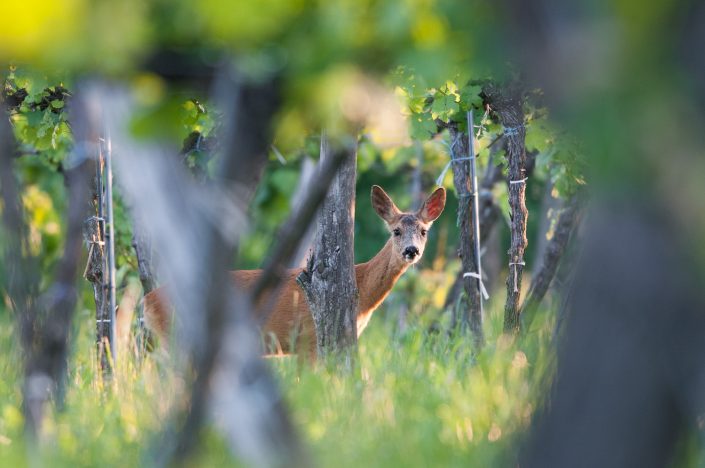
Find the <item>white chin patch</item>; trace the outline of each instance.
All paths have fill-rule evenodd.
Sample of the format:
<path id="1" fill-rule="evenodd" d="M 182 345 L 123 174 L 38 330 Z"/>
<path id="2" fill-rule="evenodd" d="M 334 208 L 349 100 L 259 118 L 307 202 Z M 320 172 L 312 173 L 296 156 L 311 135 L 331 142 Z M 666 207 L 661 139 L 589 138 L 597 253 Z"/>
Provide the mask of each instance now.
<path id="1" fill-rule="evenodd" d="M 415 256 L 413 257 L 406 255 L 403 256 L 403 257 L 406 262 L 409 263 L 414 263 L 418 260 L 419 256 Z"/>

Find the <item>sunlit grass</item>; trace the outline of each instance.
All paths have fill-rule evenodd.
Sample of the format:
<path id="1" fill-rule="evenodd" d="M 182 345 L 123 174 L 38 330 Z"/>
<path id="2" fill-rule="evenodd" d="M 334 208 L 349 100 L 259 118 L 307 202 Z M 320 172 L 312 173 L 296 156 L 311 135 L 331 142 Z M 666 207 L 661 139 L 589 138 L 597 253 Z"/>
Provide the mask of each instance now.
<path id="1" fill-rule="evenodd" d="M 429 334 L 424 328 L 414 327 L 395 337 L 392 322 L 376 317 L 360 340 L 360 375 L 344 375 L 307 369 L 300 371 L 294 361 L 277 361 L 275 365 L 296 420 L 322 466 L 469 466 L 509 465 L 518 448 L 517 439 L 528 425 L 552 362 L 548 351 L 552 325 L 544 320 L 545 326 L 518 342 L 501 335 L 501 315 L 492 312 L 486 328 L 489 344 L 477 356 L 472 349 L 469 337 L 449 337 L 443 334 Z"/>
<path id="2" fill-rule="evenodd" d="M 543 324 L 517 342 L 501 335 L 501 311 L 490 311 L 486 325 L 487 345 L 478 355 L 471 347 L 469 337 L 429 333 L 418 318 L 411 316 L 407 331 L 398 332 L 393 309 L 376 315 L 360 341 L 359 368 L 351 374 L 336 373 L 322 368 L 301 367 L 297 359 L 270 360 L 302 438 L 320 466 L 468 466 L 511 465 L 518 448 L 517 441 L 527 426 L 552 365 L 551 335 L 553 323 L 544 316 L 534 322 Z M 97 371 L 90 310 L 80 313 L 76 345 L 70 367 L 65 407 L 47 420 L 45 440 L 39 452 L 28 451 L 23 439 L 23 424 L 21 408 L 21 366 L 10 323 L 6 318 L 0 330 L 4 350 L 0 363 L 3 375 L 0 390 L 0 466 L 22 466 L 31 461 L 46 466 L 135 466 L 149 464 L 161 430 L 170 419 L 170 409 L 181 401 L 183 382 L 160 356 L 152 356 L 138 366 L 134 358 L 124 359 L 112 382 L 103 385 Z M 205 451 L 194 465 L 228 465 L 236 463 L 212 427 L 205 436 Z"/>

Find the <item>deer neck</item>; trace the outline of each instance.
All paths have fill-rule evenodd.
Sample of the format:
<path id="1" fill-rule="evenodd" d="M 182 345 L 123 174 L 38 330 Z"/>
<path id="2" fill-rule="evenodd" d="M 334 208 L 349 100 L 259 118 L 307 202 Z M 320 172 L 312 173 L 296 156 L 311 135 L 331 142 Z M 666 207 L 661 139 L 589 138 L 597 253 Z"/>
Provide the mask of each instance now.
<path id="1" fill-rule="evenodd" d="M 363 328 L 372 313 L 387 296 L 398 279 L 410 265 L 394 254 L 393 244 L 391 238 L 374 258 L 363 264 L 356 265 L 356 273 L 359 292 L 358 336 L 361 332 L 360 325 L 364 323 Z"/>

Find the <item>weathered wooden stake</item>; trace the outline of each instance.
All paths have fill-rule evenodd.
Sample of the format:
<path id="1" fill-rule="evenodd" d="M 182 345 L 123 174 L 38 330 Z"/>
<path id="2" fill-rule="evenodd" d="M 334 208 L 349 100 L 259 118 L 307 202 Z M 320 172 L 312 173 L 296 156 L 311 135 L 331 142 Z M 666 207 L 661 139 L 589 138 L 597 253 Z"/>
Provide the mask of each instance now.
<path id="1" fill-rule="evenodd" d="M 519 330 L 519 315 L 522 275 L 525 264 L 524 259 L 524 253 L 528 243 L 526 232 L 528 213 L 525 201 L 527 180 L 525 142 L 526 130 L 524 124 L 524 115 L 522 107 L 522 89 L 518 82 L 501 88 L 494 83 L 490 83 L 483 87 L 483 94 L 485 99 L 499 118 L 504 128 L 504 137 L 507 143 L 507 181 L 509 194 L 511 243 L 509 251 L 509 274 L 507 280 L 507 298 L 505 303 L 504 324 L 504 332 L 515 332 Z"/>
<path id="2" fill-rule="evenodd" d="M 357 343 L 356 313 L 359 300 L 354 268 L 354 212 L 356 169 L 356 150 L 342 149 L 331 150 L 326 135 L 321 136 L 321 159 L 331 158 L 330 151 L 349 151 L 334 180 L 319 214 L 315 244 L 305 270 L 298 276 L 297 280 L 303 289 L 313 317 L 316 330 L 318 357 L 342 352 L 345 368 L 352 369 Z"/>
<path id="3" fill-rule="evenodd" d="M 473 196 L 469 155 L 471 150 L 468 146 L 471 138 L 465 133 L 460 131 L 455 123 L 448 127 L 451 140 L 450 151 L 454 183 L 458 199 L 458 207 L 457 222 L 460 233 L 458 251 L 461 261 L 461 272 L 466 273 L 476 273 L 478 269 L 476 261 L 475 240 L 475 231 L 472 226 L 474 206 L 471 200 Z M 469 328 L 472 334 L 475 347 L 479 349 L 484 343 L 484 334 L 482 326 L 481 301 L 480 291 L 476 288 L 472 277 L 465 277 L 463 282 L 463 292 L 459 296 L 453 311 L 453 325 L 463 328 Z"/>

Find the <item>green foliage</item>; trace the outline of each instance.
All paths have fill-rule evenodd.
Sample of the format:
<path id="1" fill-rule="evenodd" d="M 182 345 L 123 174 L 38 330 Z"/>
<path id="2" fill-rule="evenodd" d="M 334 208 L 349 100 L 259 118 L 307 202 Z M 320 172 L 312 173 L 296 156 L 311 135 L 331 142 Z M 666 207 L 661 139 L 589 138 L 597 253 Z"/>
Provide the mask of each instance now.
<path id="1" fill-rule="evenodd" d="M 585 159 L 577 141 L 565 132 L 555 128 L 545 121 L 533 122 L 527 129 L 526 146 L 528 150 L 539 151 L 536 162 L 537 171 L 546 173 L 554 187 L 554 196 L 566 199 L 576 193 L 580 188 L 586 184 L 585 175 L 587 168 Z"/>
<path id="2" fill-rule="evenodd" d="M 3 92 L 3 99 L 7 104 L 10 110 L 10 116 L 17 140 L 21 142 L 20 151 L 31 154 L 38 152 L 42 152 L 49 163 L 55 167 L 59 167 L 72 144 L 71 131 L 63 108 L 71 95 L 62 83 L 50 85 L 47 77 L 39 73 L 33 73 L 23 70 L 19 71 L 13 67 L 9 71 L 4 81 Z"/>
<path id="3" fill-rule="evenodd" d="M 61 175 L 63 161 L 73 146 L 73 137 L 64 107 L 72 95 L 58 77 L 44 74 L 26 67 L 20 68 L 12 66 L 4 79 L 3 100 L 9 109 L 14 132 L 21 156 L 17 161 L 18 172 L 26 188 L 23 198 L 28 217 L 32 253 L 38 256 L 42 265 L 48 268 L 58 260 L 63 242 L 63 220 L 61 214 L 64 210 L 65 192 Z M 131 123 L 136 137 L 165 139 L 175 146 L 183 142 L 182 152 L 185 165 L 196 175 L 208 174 L 216 142 L 218 116 L 209 111 L 205 104 L 195 99 L 185 100 L 181 97 L 167 97 L 155 100 L 153 95 Z M 131 246 L 132 228 L 129 213 L 120 196 L 118 184 L 115 188 L 114 212 L 116 235 L 116 256 L 119 278 L 125 279 L 136 276 L 136 260 Z M 138 80 L 135 91 L 139 98 L 140 86 L 154 90 L 154 78 Z M 157 90 L 163 84 L 156 83 Z"/>
<path id="4" fill-rule="evenodd" d="M 452 122 L 461 132 L 467 132 L 466 112 L 474 111 L 476 140 L 475 152 L 479 156 L 480 170 L 487 164 L 489 147 L 503 132 L 503 128 L 493 117 L 491 112 L 483 115 L 481 110 L 485 107 L 481 95 L 481 80 L 469 80 L 459 86 L 460 80 L 447 81 L 438 87 L 424 88 L 426 82 L 411 70 L 400 68 L 395 75 L 397 93 L 405 103 L 404 111 L 409 119 L 411 139 L 423 141 L 440 134 L 444 139 L 443 127 Z M 536 174 L 540 179 L 549 178 L 557 197 L 568 198 L 585 184 L 586 163 L 578 141 L 550 120 L 547 109 L 540 106 L 540 92 L 535 90 L 526 94 L 524 105 L 526 134 L 525 145 L 527 152 L 538 152 Z M 506 163 L 504 152 L 500 149 L 494 162 Z M 499 194 L 500 204 L 506 198 L 506 194 Z M 446 143 L 449 153 L 451 147 Z"/>

